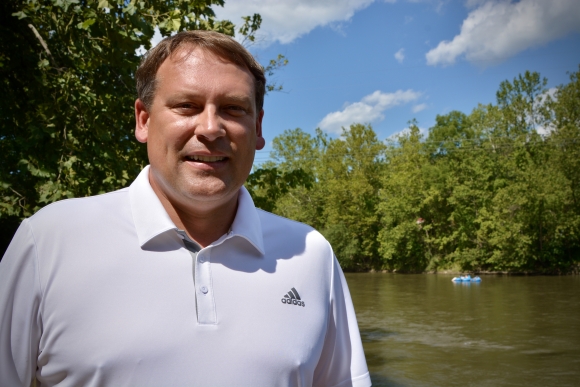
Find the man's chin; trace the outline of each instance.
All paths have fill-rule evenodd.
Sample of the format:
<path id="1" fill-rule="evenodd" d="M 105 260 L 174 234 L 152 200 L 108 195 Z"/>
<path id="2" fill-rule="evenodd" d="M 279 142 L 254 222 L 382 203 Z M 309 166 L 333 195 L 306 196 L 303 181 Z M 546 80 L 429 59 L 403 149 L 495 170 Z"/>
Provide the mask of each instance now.
<path id="1" fill-rule="evenodd" d="M 222 181 L 218 179 L 211 179 L 216 180 L 208 184 L 182 187 L 181 192 L 182 196 L 192 203 L 196 202 L 205 203 L 220 203 L 225 204 L 231 200 L 237 200 L 237 195 L 241 186 L 241 185 L 226 184 Z"/>

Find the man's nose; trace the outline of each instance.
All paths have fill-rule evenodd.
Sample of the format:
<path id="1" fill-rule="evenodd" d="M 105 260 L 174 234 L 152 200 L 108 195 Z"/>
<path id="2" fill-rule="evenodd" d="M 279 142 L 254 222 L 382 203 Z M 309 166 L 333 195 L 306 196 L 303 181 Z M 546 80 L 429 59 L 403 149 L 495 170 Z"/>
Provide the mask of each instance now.
<path id="1" fill-rule="evenodd" d="M 198 121 L 195 130 L 195 136 L 202 137 L 210 141 L 214 141 L 216 139 L 225 135 L 225 129 L 217 108 L 213 106 L 206 106 L 205 108 L 198 117 Z"/>

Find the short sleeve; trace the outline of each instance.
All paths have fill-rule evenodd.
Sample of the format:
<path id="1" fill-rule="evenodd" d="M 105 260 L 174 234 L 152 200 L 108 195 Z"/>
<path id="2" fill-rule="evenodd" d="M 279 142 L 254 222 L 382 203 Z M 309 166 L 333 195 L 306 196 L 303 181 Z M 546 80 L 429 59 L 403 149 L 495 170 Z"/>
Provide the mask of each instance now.
<path id="1" fill-rule="evenodd" d="M 36 370 L 36 362 L 40 336 L 40 328 L 39 307 L 41 296 L 38 280 L 37 260 L 35 244 L 29 222 L 25 219 L 17 231 L 0 263 L 0 330 L 0 387 L 7 386 L 30 386 Z"/>
<path id="2" fill-rule="evenodd" d="M 344 275 L 335 257 L 334 256 L 332 280 L 329 321 L 322 354 L 314 373 L 313 386 L 318 387 L 368 387 L 372 385 L 367 367 L 359 331 L 352 301 Z"/>

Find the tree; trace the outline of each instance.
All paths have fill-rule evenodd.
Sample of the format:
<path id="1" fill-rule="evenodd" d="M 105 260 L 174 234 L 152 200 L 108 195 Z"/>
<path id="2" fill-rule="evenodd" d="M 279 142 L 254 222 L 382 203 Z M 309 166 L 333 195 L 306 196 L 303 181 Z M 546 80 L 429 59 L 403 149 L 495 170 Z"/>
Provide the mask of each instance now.
<path id="1" fill-rule="evenodd" d="M 0 4 L 0 91 L 4 98 L 0 108 L 0 158 L 2 162 L 0 173 L 0 229 L 3 235 L 12 235 L 19 219 L 30 216 L 42 206 L 64 198 L 86 196 L 110 191 L 127 186 L 147 162 L 145 147 L 134 140 L 133 106 L 135 95 L 134 73 L 140 61 L 140 53 L 150 48 L 156 26 L 164 37 L 178 31 L 199 29 L 214 30 L 233 36 L 236 32 L 233 22 L 217 20 L 211 6 L 224 6 L 224 0 L 13 0 Z M 244 17 L 244 24 L 236 31 L 252 41 L 261 21 L 260 15 Z M 286 63 L 283 57 L 271 62 L 265 69 L 268 73 Z"/>
<path id="2" fill-rule="evenodd" d="M 397 143 L 391 142 L 386 152 L 387 164 L 386 170 L 382 177 L 382 188 L 379 195 L 378 211 L 381 217 L 381 227 L 377 238 L 380 244 L 379 252 L 383 259 L 383 269 L 394 270 L 408 272 L 422 272 L 428 264 L 431 254 L 429 248 L 431 242 L 429 232 L 433 229 L 432 220 L 425 213 L 425 202 L 428 186 L 425 182 L 423 172 L 428 159 L 422 139 L 422 135 L 415 121 L 411 121 L 408 131 L 401 134 L 397 137 Z"/>
<path id="3" fill-rule="evenodd" d="M 384 156 L 385 146 L 377 137 L 371 125 L 353 124 L 348 129 L 344 128 L 340 139 L 331 139 L 322 158 L 318 176 L 319 182 L 324 190 L 324 205 L 323 216 L 326 224 L 320 230 L 334 247 L 335 253 L 343 269 L 356 271 L 380 268 L 379 245 L 376 236 L 380 228 L 380 219 L 377 209 L 379 202 L 378 194 L 381 187 L 381 176 L 384 165 Z"/>
<path id="4" fill-rule="evenodd" d="M 523 75 L 519 75 L 512 82 L 504 81 L 500 84 L 500 88 L 496 94 L 497 100 L 497 106 L 502 110 L 504 121 L 502 127 L 504 134 L 514 136 L 530 133 L 540 127 L 545 126 L 549 115 L 548 108 L 545 97 L 547 81 L 547 78 L 541 78 L 539 73 L 526 71 Z"/>
<path id="5" fill-rule="evenodd" d="M 380 259 L 378 253 L 378 243 L 375 236 L 379 229 L 379 218 L 376 211 L 381 170 L 384 163 L 384 146 L 377 138 L 370 125 L 355 124 L 344 130 L 340 139 L 331 139 L 317 128 L 315 137 L 299 129 L 287 130 L 273 140 L 272 161 L 266 163 L 249 177 L 247 186 L 254 190 L 253 196 L 256 203 L 276 213 L 308 224 L 320 230 L 331 243 L 338 259 L 344 269 L 357 271 L 380 267 Z M 263 202 L 266 196 L 276 202 Z M 256 178 L 262 185 L 256 184 Z"/>
<path id="6" fill-rule="evenodd" d="M 277 214 L 308 224 L 318 229 L 324 227 L 325 222 L 322 214 L 325 200 L 325 190 L 319 183 L 319 176 L 322 171 L 321 159 L 326 149 L 328 138 L 320 130 L 316 130 L 316 135 L 312 136 L 298 128 L 293 130 L 285 130 L 284 133 L 274 138 L 271 155 L 272 161 L 264 164 L 261 169 L 277 168 L 280 174 L 297 174 L 305 177 L 300 182 L 280 196 L 276 198 L 276 204 L 272 211 Z M 307 180 L 312 184 L 303 184 Z M 259 169 L 253 173 L 261 173 Z M 251 174 L 249 181 L 254 178 Z"/>
<path id="7" fill-rule="evenodd" d="M 567 194 L 561 204 L 562 208 L 555 237 L 561 247 L 561 255 L 558 261 L 561 265 L 563 270 L 569 270 L 571 265 L 577 264 L 580 253 L 580 65 L 579 70 L 571 74 L 569 83 L 558 87 L 554 97 L 555 101 L 552 105 L 554 114 L 553 129 L 549 139 L 554 153 L 553 159 L 557 170 L 561 172 L 565 179 L 564 185 L 561 189 Z"/>
<path id="8" fill-rule="evenodd" d="M 528 72 L 500 85 L 497 104 L 478 105 L 469 115 L 456 111 L 436 117 L 436 123 L 424 138 L 415 121 L 394 141 L 380 142 L 370 126 L 355 124 L 344 130 L 340 138 L 331 138 L 318 130 L 314 136 L 299 129 L 286 131 L 273 140 L 272 160 L 254 172 L 249 181 L 256 202 L 277 213 L 315 226 L 327 237 L 344 269 L 352 271 L 380 269 L 414 272 L 446 270 L 559 273 L 577 270 L 580 254 L 580 96 L 580 72 L 571 74 L 570 83 L 558 87 L 552 98 L 544 87 L 546 83 L 537 73 Z M 309 179 L 307 185 L 297 179 L 303 172 Z"/>
<path id="9" fill-rule="evenodd" d="M 276 209 L 276 203 L 281 196 L 289 192 L 289 190 L 301 186 L 307 189 L 311 189 L 313 181 L 312 176 L 305 172 L 300 168 L 286 172 L 282 171 L 276 167 L 260 168 L 253 172 L 248 178 L 245 185 L 253 199 L 254 203 L 257 207 L 273 213 Z"/>

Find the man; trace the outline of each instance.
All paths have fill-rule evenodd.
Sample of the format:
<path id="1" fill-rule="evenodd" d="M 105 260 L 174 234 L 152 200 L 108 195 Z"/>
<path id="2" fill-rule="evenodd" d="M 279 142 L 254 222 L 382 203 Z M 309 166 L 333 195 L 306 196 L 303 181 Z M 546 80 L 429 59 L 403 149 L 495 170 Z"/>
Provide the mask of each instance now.
<path id="1" fill-rule="evenodd" d="M 0 385 L 5 386 L 28 385 L 35 376 L 42 386 L 365 386 L 371 385 L 352 305 L 344 277 L 328 242 L 312 228 L 256 209 L 243 184 L 251 169 L 255 150 L 263 148 L 262 125 L 265 79 L 261 67 L 241 45 L 223 34 L 198 31 L 180 33 L 163 41 L 148 53 L 137 72 L 136 139 L 147 144 L 149 163 L 129 188 L 96 197 L 67 200 L 52 204 L 23 222 L 0 264 Z"/>

